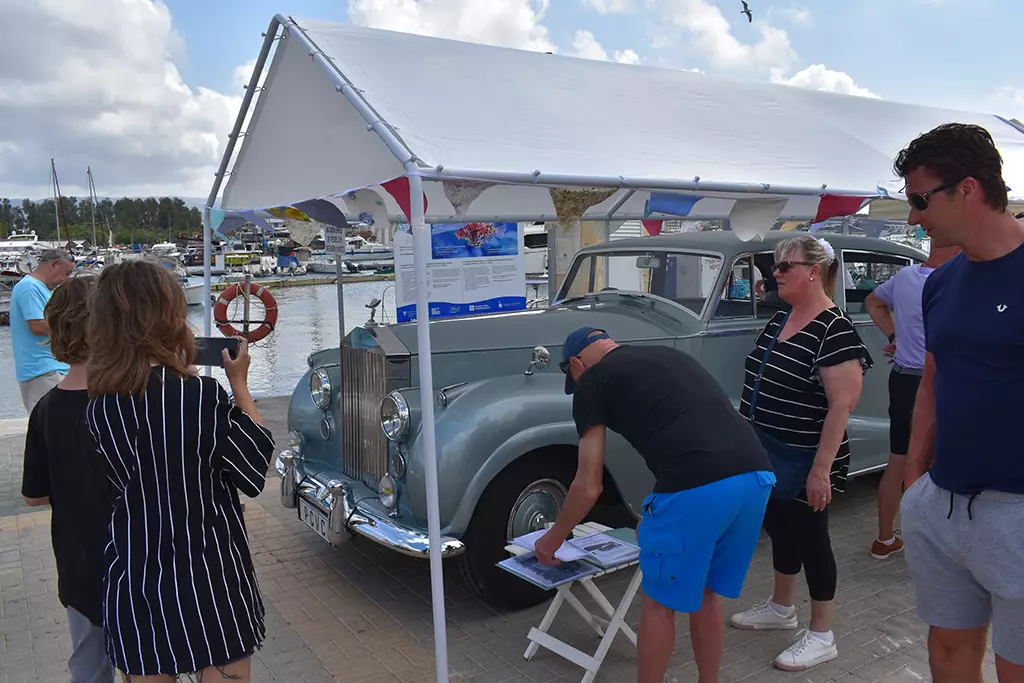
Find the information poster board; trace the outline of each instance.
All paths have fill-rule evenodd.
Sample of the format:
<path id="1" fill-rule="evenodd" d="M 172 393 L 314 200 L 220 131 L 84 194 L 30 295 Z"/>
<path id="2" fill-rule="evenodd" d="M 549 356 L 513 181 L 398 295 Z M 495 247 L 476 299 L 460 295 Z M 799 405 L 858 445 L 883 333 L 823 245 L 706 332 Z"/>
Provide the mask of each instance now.
<path id="1" fill-rule="evenodd" d="M 431 320 L 504 311 L 522 310 L 526 308 L 526 294 L 523 233 L 517 223 L 470 223 L 466 224 L 434 224 L 429 226 L 431 237 L 431 251 L 427 265 L 428 294 Z M 401 225 L 394 239 L 397 317 L 399 322 L 408 322 L 416 319 L 416 287 L 413 256 L 413 238 L 408 225 Z"/>

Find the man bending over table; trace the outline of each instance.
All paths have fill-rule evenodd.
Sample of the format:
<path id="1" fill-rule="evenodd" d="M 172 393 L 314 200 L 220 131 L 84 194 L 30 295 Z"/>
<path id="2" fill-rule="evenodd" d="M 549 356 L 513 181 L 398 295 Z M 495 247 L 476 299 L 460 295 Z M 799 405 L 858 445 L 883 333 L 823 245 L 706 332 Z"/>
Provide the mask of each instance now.
<path id="1" fill-rule="evenodd" d="M 692 644 L 701 682 L 717 681 L 724 642 L 724 618 L 718 595 L 738 599 L 758 540 L 768 498 L 775 479 L 770 462 L 751 425 L 738 413 L 716 381 L 690 355 L 668 347 L 618 345 L 602 330 L 586 327 L 572 332 L 565 341 L 560 369 L 566 374 L 565 392 L 573 396 L 573 415 L 580 438 L 578 469 L 562 510 L 552 529 L 535 545 L 538 558 L 544 564 L 558 564 L 553 554 L 593 507 L 602 491 L 606 427 L 622 435 L 644 459 L 656 480 L 653 492 L 644 501 L 638 533 L 644 597 L 638 640 L 638 683 L 661 683 L 675 642 L 675 612 L 689 612 Z"/>

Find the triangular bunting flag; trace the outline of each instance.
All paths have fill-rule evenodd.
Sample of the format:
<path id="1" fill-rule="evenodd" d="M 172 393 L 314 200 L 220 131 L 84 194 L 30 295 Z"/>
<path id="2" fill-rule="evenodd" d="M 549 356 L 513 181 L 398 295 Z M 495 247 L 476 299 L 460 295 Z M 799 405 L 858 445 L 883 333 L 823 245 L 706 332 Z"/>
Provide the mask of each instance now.
<path id="1" fill-rule="evenodd" d="M 581 219 L 587 210 L 603 202 L 615 194 L 616 189 L 599 189 L 595 188 L 585 189 L 550 188 L 549 192 L 554 206 L 559 225 L 566 230 L 572 229 Z"/>
<path id="2" fill-rule="evenodd" d="M 461 217 L 466 214 L 471 204 L 487 189 L 493 185 L 480 181 L 458 180 L 444 180 L 442 184 L 445 195 L 452 205 L 457 216 Z"/>
<path id="3" fill-rule="evenodd" d="M 865 206 L 873 197 L 864 197 L 826 194 L 821 197 L 817 213 L 812 223 L 819 223 L 835 217 L 848 216 L 856 213 Z"/>
<path id="4" fill-rule="evenodd" d="M 642 220 L 642 224 L 649 235 L 654 236 L 659 235 L 663 228 L 664 221 L 658 220 Z"/>
<path id="5" fill-rule="evenodd" d="M 404 213 L 407 219 L 411 221 L 410 183 L 408 177 L 403 176 L 382 184 L 381 187 L 387 191 L 396 201 Z M 425 214 L 428 207 L 427 193 L 423 193 L 423 205 Z"/>
<path id="6" fill-rule="evenodd" d="M 650 216 L 655 213 L 683 216 L 688 216 L 696 203 L 702 198 L 701 196 L 672 193 L 664 193 L 652 192 L 645 205 L 645 216 Z"/>

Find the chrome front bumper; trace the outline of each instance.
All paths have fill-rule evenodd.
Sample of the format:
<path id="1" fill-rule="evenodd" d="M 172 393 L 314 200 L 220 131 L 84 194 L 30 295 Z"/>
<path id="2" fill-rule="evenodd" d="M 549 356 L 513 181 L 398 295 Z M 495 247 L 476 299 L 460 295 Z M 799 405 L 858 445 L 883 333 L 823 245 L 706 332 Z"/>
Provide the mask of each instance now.
<path id="1" fill-rule="evenodd" d="M 280 500 L 283 507 L 297 509 L 299 496 L 320 510 L 328 516 L 328 542 L 335 547 L 341 545 L 346 537 L 346 530 L 365 537 L 389 549 L 412 557 L 425 558 L 429 557 L 429 539 L 427 534 L 401 525 L 390 518 L 360 504 L 356 496 L 357 488 L 362 488 L 363 484 L 344 478 L 333 479 L 327 482 L 322 482 L 311 476 L 297 476 L 295 451 L 286 451 L 276 456 L 276 468 L 280 475 Z M 459 540 L 451 537 L 441 536 L 441 557 L 453 557 L 463 553 L 466 546 Z"/>

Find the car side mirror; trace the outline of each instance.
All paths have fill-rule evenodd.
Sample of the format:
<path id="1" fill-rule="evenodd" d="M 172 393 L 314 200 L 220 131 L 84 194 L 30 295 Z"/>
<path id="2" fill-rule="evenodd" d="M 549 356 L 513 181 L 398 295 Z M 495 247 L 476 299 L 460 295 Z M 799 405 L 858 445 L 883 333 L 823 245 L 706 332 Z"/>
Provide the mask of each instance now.
<path id="1" fill-rule="evenodd" d="M 549 367 L 551 356 L 549 351 L 543 346 L 537 346 L 533 349 L 531 361 L 524 373 L 527 376 L 532 376 L 535 368 Z"/>

